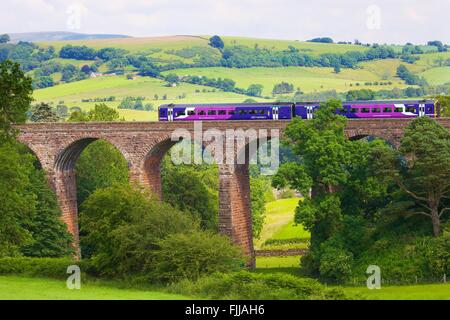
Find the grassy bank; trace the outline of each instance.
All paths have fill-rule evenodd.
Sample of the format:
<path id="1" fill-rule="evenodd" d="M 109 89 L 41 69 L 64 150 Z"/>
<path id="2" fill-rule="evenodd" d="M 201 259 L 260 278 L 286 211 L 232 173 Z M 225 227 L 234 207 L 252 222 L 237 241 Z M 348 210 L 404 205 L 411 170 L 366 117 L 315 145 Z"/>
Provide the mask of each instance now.
<path id="1" fill-rule="evenodd" d="M 96 283 L 92 282 L 82 283 L 80 290 L 71 290 L 67 289 L 65 281 L 46 278 L 36 278 L 12 276 L 0 276 L 0 300 L 17 300 L 21 299 L 30 300 L 80 300 L 84 299 L 89 300 L 168 300 L 191 299 L 188 297 L 156 290 L 142 290 L 127 288 L 120 288 L 118 284 L 103 282 Z"/>

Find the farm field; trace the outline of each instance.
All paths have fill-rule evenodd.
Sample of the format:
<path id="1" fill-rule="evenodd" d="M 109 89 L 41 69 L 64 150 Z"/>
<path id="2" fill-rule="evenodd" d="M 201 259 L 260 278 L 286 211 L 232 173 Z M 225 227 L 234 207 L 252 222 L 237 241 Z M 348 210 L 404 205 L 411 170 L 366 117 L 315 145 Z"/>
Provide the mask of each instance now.
<path id="1" fill-rule="evenodd" d="M 428 82 L 429 84 L 433 85 L 437 85 L 444 84 L 448 82 L 450 82 L 450 67 L 448 66 L 446 67 L 439 67 L 430 69 L 424 72 L 419 74 L 419 75 L 424 77 Z"/>
<path id="2" fill-rule="evenodd" d="M 281 199 L 271 202 L 266 205 L 266 213 L 265 222 L 259 239 L 254 239 L 254 245 L 256 249 L 266 249 L 263 244 L 270 239 L 281 239 L 304 238 L 309 238 L 309 232 L 305 231 L 301 225 L 294 225 L 294 219 L 295 209 L 300 199 L 298 198 L 292 198 L 288 199 Z M 298 247 L 296 243 L 293 247 Z"/>
<path id="3" fill-rule="evenodd" d="M 450 300 L 450 283 L 445 284 L 437 284 L 401 286 L 383 286 L 379 289 L 370 290 L 365 287 L 338 287 L 344 290 L 345 293 L 352 295 L 357 295 L 366 299 L 377 300 Z"/>
<path id="4" fill-rule="evenodd" d="M 96 78 L 73 82 L 34 91 L 34 98 L 36 102 L 51 102 L 55 105 L 62 102 L 70 108 L 75 106 L 79 107 L 83 110 L 88 110 L 94 107 L 97 102 L 82 102 L 83 99 L 108 98 L 107 97 L 113 96 L 117 99 L 112 102 L 105 102 L 108 106 L 117 108 L 123 98 L 130 96 L 135 97 L 145 97 L 144 104 L 150 103 L 154 106 L 155 110 L 159 105 L 169 103 L 204 103 L 221 101 L 230 102 L 242 102 L 250 97 L 230 92 L 223 92 L 218 89 L 197 85 L 182 83 L 175 87 L 168 87 L 164 81 L 158 79 L 147 77 L 136 77 L 135 80 L 127 80 L 125 76 L 111 76 L 107 77 Z M 123 109 L 118 112 L 128 121 L 149 121 L 156 120 L 157 116 L 156 112 L 152 112 L 135 110 L 125 110 Z M 254 100 L 263 101 L 264 99 L 257 98 Z M 155 99 L 155 95 L 158 95 L 158 100 Z M 165 94 L 167 99 L 162 99 Z M 179 98 L 184 95 L 186 98 Z"/>
<path id="5" fill-rule="evenodd" d="M 388 80 L 392 79 L 392 85 L 375 86 L 375 85 L 365 86 L 365 82 L 383 81 L 382 76 L 369 69 L 344 69 L 338 74 L 334 73 L 333 68 L 292 67 L 284 67 L 268 68 L 262 67 L 239 69 L 235 69 L 219 67 L 214 67 L 210 68 L 200 68 L 178 69 L 164 72 L 164 74 L 174 73 L 180 76 L 194 75 L 203 76 L 210 78 L 228 78 L 235 81 L 237 87 L 246 89 L 252 84 L 259 84 L 263 85 L 263 96 L 271 96 L 274 85 L 283 81 L 293 84 L 295 89 L 300 88 L 303 93 L 332 90 L 342 92 L 354 89 L 361 89 L 365 88 L 375 90 L 383 89 L 402 88 L 406 87 L 403 81 L 392 76 Z"/>
<path id="6" fill-rule="evenodd" d="M 263 48 L 279 50 L 286 50 L 290 46 L 299 49 L 300 52 L 318 55 L 324 53 L 343 53 L 351 51 L 358 51 L 362 52 L 367 50 L 367 47 L 357 45 L 345 44 L 337 44 L 321 43 L 301 41 L 272 39 L 262 39 L 256 38 L 224 36 L 222 38 L 225 44 L 231 46 L 245 46 L 253 48 L 256 46 L 259 48 Z M 205 36 L 205 38 L 209 38 L 209 36 Z"/>
<path id="7" fill-rule="evenodd" d="M 104 283 L 81 283 L 81 290 L 71 290 L 67 289 L 65 280 L 59 280 L 44 278 L 33 278 L 13 276 L 0 276 L 0 300 L 95 300 L 173 300 L 190 299 L 181 295 L 167 293 L 160 291 L 152 291 L 133 289 L 118 288 L 112 284 Z"/>

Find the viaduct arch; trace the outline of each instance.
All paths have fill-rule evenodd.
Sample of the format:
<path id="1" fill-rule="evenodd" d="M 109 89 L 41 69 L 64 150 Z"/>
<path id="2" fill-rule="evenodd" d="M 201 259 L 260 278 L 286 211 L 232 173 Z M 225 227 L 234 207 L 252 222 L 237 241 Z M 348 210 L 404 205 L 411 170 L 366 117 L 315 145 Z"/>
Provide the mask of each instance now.
<path id="1" fill-rule="evenodd" d="M 165 154 L 178 141 L 172 141 L 172 132 L 181 129 L 195 137 L 199 130 L 194 122 L 115 122 L 113 123 L 45 123 L 17 125 L 19 132 L 18 139 L 32 150 L 39 160 L 47 176 L 50 185 L 55 192 L 62 212 L 62 217 L 74 239 L 74 246 L 79 257 L 78 215 L 77 208 L 75 163 L 81 153 L 87 145 L 99 139 L 107 141 L 116 147 L 122 154 L 128 163 L 130 182 L 137 183 L 148 188 L 159 197 L 162 197 L 160 165 Z M 254 256 L 250 203 L 250 188 L 248 166 L 248 158 L 244 163 L 230 162 L 224 159 L 219 165 L 219 233 L 229 236 L 234 242 L 242 247 L 244 253 L 250 257 L 250 266 L 254 265 Z M 380 137 L 396 146 L 400 144 L 404 129 L 410 121 L 409 119 L 359 119 L 348 121 L 345 133 L 349 139 L 356 139 L 368 136 Z M 218 130 L 224 133 L 228 130 L 266 130 L 268 141 L 277 129 L 281 136 L 289 121 L 204 121 L 200 130 L 202 135 L 209 130 Z M 235 142 L 232 152 L 235 158 L 242 152 Z M 450 118 L 437 120 L 450 130 Z M 223 139 L 223 150 L 227 140 Z"/>

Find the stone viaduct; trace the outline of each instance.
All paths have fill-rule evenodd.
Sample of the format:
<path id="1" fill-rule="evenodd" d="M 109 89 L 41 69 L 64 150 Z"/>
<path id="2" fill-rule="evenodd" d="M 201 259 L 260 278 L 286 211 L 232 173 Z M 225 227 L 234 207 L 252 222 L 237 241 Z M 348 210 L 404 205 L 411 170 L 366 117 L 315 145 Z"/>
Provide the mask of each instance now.
<path id="1" fill-rule="evenodd" d="M 128 163 L 130 180 L 150 189 L 157 196 L 162 197 L 160 166 L 163 157 L 176 142 L 171 139 L 174 129 L 183 129 L 193 135 L 195 122 L 115 122 L 113 123 L 49 123 L 17 125 L 19 132 L 18 139 L 32 150 L 37 157 L 46 173 L 49 183 L 55 192 L 62 211 L 62 217 L 74 239 L 74 246 L 79 254 L 79 244 L 75 164 L 83 149 L 92 142 L 99 139 L 107 141 L 116 147 L 122 154 Z M 221 233 L 228 236 L 243 249 L 244 253 L 251 257 L 250 261 L 254 264 L 254 253 L 252 235 L 250 204 L 250 191 L 248 167 L 248 161 L 243 164 L 223 162 L 219 165 L 219 229 Z M 398 147 L 404 128 L 411 120 L 395 119 L 366 119 L 362 120 L 349 120 L 346 129 L 346 134 L 349 139 L 357 139 L 367 136 L 375 136 L 385 139 Z M 271 139 L 271 130 L 278 130 L 282 136 L 288 121 L 203 121 L 202 126 L 203 133 L 210 129 L 217 129 L 223 132 L 228 129 L 243 129 L 268 130 L 267 139 Z M 442 124 L 450 130 L 450 119 L 438 119 Z M 234 155 L 243 151 L 234 146 Z"/>

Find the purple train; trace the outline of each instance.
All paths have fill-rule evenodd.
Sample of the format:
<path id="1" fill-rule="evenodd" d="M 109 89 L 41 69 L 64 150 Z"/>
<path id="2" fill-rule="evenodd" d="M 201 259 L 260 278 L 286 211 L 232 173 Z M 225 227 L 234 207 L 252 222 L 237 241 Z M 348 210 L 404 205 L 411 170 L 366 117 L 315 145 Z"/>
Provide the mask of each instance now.
<path id="1" fill-rule="evenodd" d="M 242 120 L 289 120 L 295 117 L 300 117 L 303 119 L 313 119 L 315 110 L 320 107 L 320 103 L 314 103 L 310 102 L 306 103 L 298 102 L 300 103 L 249 103 L 245 104 L 241 103 L 235 104 L 231 103 L 227 104 L 173 104 L 161 105 L 159 108 L 159 121 L 173 121 Z M 413 101 L 363 101 L 343 102 L 343 109 L 336 112 L 348 118 L 411 118 L 423 116 L 434 117 L 440 117 L 440 109 L 438 104 L 431 100 Z"/>

